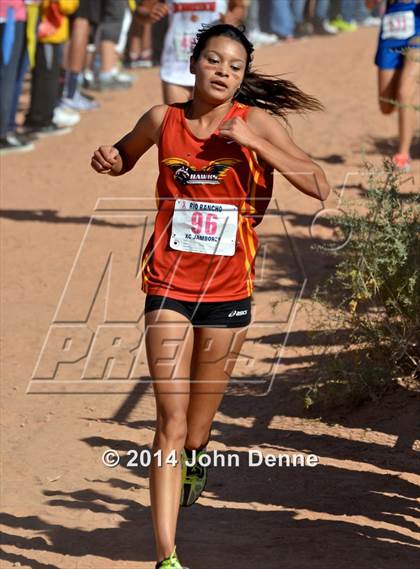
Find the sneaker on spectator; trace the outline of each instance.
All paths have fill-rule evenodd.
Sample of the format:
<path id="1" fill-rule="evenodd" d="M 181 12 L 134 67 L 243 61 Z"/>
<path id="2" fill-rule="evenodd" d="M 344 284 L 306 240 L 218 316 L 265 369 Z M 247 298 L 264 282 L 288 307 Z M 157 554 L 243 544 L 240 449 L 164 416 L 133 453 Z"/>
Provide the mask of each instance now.
<path id="1" fill-rule="evenodd" d="M 136 69 L 139 68 L 152 68 L 153 66 L 153 60 L 150 58 L 144 58 L 141 56 L 138 58 L 133 62 L 134 64 L 132 68 Z"/>
<path id="2" fill-rule="evenodd" d="M 80 121 L 81 117 L 78 112 L 62 106 L 61 105 L 54 108 L 53 123 L 62 127 L 72 127 Z"/>
<path id="3" fill-rule="evenodd" d="M 19 134 L 15 133 L 10 133 L 4 137 L 0 138 L 0 155 L 3 155 L 15 152 L 27 152 L 33 150 L 35 146 L 33 142 L 29 138 L 24 135 Z"/>
<path id="4" fill-rule="evenodd" d="M 330 24 L 335 27 L 338 31 L 345 32 L 353 32 L 357 30 L 358 28 L 357 23 L 353 20 L 349 22 L 345 20 L 340 16 L 339 16 L 333 20 L 330 21 Z"/>
<path id="5" fill-rule="evenodd" d="M 152 50 L 145 50 L 137 56 L 133 55 L 135 54 L 128 55 L 124 62 L 124 67 L 127 69 L 150 68 L 153 67 Z"/>
<path id="6" fill-rule="evenodd" d="M 117 73 L 119 74 L 114 74 L 108 78 L 99 77 L 90 88 L 95 91 L 121 90 L 128 89 L 132 87 L 133 81 L 130 76 L 130 80 L 126 80 L 128 76 L 121 73 Z"/>
<path id="7" fill-rule="evenodd" d="M 271 34 L 263 32 L 259 30 L 254 30 L 249 33 L 249 38 L 251 42 L 256 46 L 272 45 L 278 42 L 277 34 Z"/>
<path id="8" fill-rule="evenodd" d="M 277 37 L 277 41 L 283 43 L 290 43 L 296 41 L 296 38 L 293 36 L 295 35 L 289 35 L 285 36 L 285 35 L 278 34 Z"/>
<path id="9" fill-rule="evenodd" d="M 117 69 L 114 74 L 118 79 L 120 81 L 121 81 L 133 84 L 135 80 L 135 77 L 131 74 L 123 72 L 125 71 L 120 71 Z"/>
<path id="10" fill-rule="evenodd" d="M 35 133 L 31 133 L 24 131 L 26 130 L 25 126 L 18 126 L 14 133 L 13 133 L 15 137 L 24 142 L 33 142 L 37 140 L 38 138 Z"/>
<path id="11" fill-rule="evenodd" d="M 71 132 L 71 128 L 67 127 L 61 127 L 56 125 L 54 122 L 49 125 L 43 126 L 37 126 L 25 125 L 25 132 L 29 134 L 34 134 L 40 138 L 53 135 L 63 135 L 67 134 Z"/>
<path id="12" fill-rule="evenodd" d="M 60 107 L 61 107 L 77 111 L 90 111 L 96 109 L 100 106 L 98 102 L 87 97 L 76 91 L 75 95 L 72 98 L 66 97 L 63 98 L 60 103 Z"/>
<path id="13" fill-rule="evenodd" d="M 111 76 L 102 78 L 100 73 L 98 79 L 95 78 L 95 74 L 90 70 L 86 70 L 83 74 L 83 78 L 82 87 L 86 89 L 95 90 L 102 90 L 100 89 L 96 89 L 97 85 L 105 80 L 111 79 Z M 134 81 L 133 76 L 123 72 L 120 72 L 117 67 L 112 73 L 113 76 L 117 78 L 118 82 L 125 83 L 130 87 Z M 87 99 L 91 97 L 84 95 Z"/>
<path id="14" fill-rule="evenodd" d="M 377 27 L 381 25 L 381 19 L 380 17 L 368 16 L 361 22 L 361 25 L 365 27 Z"/>
<path id="15" fill-rule="evenodd" d="M 319 20 L 314 22 L 314 33 L 320 35 L 335 35 L 338 33 L 338 29 L 334 26 L 327 20 Z"/>
<path id="16" fill-rule="evenodd" d="M 314 32 L 314 28 L 311 22 L 303 22 L 298 24 L 297 24 L 294 31 L 294 36 L 297 38 L 302 38 L 307 37 L 313 35 Z"/>

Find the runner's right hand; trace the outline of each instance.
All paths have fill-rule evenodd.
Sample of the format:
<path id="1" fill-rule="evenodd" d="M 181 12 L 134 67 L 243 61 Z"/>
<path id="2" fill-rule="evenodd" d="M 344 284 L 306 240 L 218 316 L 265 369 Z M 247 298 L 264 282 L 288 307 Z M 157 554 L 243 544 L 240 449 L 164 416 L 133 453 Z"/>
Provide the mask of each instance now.
<path id="1" fill-rule="evenodd" d="M 120 155 L 118 149 L 112 146 L 101 146 L 96 150 L 95 150 L 91 159 L 91 167 L 97 172 L 102 174 L 106 174 L 110 172 L 113 166 L 117 164 Z"/>

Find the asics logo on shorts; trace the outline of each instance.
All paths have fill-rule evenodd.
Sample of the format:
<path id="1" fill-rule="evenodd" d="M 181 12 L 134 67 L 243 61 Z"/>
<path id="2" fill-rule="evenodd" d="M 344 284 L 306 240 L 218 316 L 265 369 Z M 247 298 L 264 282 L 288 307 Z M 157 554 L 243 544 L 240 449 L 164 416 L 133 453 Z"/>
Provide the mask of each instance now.
<path id="1" fill-rule="evenodd" d="M 228 316 L 229 318 L 235 316 L 243 316 L 247 314 L 248 310 L 244 310 L 236 311 L 238 310 L 234 310 L 230 312 Z"/>

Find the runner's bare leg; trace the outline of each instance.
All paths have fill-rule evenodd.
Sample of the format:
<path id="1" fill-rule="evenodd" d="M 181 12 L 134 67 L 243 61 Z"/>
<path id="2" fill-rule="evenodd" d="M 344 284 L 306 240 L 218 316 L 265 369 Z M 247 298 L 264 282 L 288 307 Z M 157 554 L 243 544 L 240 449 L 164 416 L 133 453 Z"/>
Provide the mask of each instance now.
<path id="1" fill-rule="evenodd" d="M 193 337 L 191 325 L 186 317 L 173 310 L 150 311 L 146 316 L 146 346 L 149 368 L 153 383 L 157 413 L 157 423 L 152 452 L 162 451 L 162 466 L 158 466 L 157 459 L 152 460 L 150 471 L 150 491 L 153 523 L 156 543 L 157 559 L 162 560 L 172 553 L 175 543 L 176 526 L 179 508 L 181 485 L 180 455 L 185 443 L 187 428 L 187 412 L 189 400 L 189 381 L 191 356 L 193 348 Z M 177 465 L 165 464 L 165 460 L 174 449 L 176 453 Z"/>
<path id="2" fill-rule="evenodd" d="M 192 358 L 190 396 L 187 418 L 188 427 L 186 447 L 195 450 L 207 442 L 214 417 L 222 400 L 223 396 L 247 333 L 248 328 L 194 328 L 194 350 Z"/>

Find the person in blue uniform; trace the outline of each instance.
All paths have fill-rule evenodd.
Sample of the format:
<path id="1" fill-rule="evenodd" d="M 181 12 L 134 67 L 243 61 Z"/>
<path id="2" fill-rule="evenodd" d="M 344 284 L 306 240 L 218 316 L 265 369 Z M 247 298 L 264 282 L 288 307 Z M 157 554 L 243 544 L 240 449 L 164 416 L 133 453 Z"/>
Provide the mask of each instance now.
<path id="1" fill-rule="evenodd" d="M 378 68 L 378 81 L 379 103 L 380 109 L 383 114 L 392 114 L 396 109 L 398 113 L 399 135 L 399 145 L 397 153 L 393 157 L 396 166 L 403 171 L 411 171 L 410 149 L 414 133 L 416 94 L 418 99 L 418 83 L 420 72 L 420 0 L 387 0 L 386 4 L 385 13 L 382 20 L 375 62 Z M 382 0 L 366 0 L 367 7 L 372 8 L 376 5 L 380 4 Z"/>

